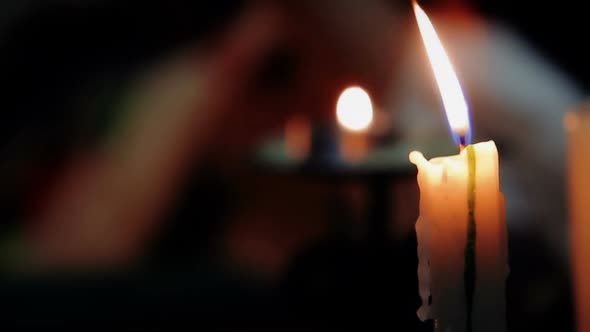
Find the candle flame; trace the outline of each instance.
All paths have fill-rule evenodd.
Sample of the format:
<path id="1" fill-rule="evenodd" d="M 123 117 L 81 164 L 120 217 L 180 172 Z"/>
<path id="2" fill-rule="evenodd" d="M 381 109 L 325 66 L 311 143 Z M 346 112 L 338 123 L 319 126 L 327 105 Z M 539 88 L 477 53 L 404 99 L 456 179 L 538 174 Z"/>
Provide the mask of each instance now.
<path id="1" fill-rule="evenodd" d="M 341 93 L 336 106 L 336 113 L 338 121 L 342 127 L 351 131 L 360 132 L 364 131 L 371 125 L 373 118 L 373 109 L 371 99 L 365 90 L 357 86 L 347 88 Z"/>
<path id="2" fill-rule="evenodd" d="M 420 6 L 414 0 L 413 5 L 418 25 L 429 60 L 431 64 L 442 99 L 448 121 L 451 129 L 458 138 L 461 144 L 466 144 L 470 130 L 468 108 L 459 82 L 452 65 L 434 28 L 429 18 Z"/>

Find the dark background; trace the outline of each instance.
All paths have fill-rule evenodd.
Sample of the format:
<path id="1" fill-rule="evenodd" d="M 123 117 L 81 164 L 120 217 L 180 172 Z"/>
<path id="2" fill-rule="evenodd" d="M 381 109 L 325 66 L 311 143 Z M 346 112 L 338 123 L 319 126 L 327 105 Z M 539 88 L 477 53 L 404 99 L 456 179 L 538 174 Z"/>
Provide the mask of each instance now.
<path id="1" fill-rule="evenodd" d="M 100 322 L 113 323 L 123 319 L 144 322 L 183 322 L 197 327 L 206 322 L 226 326 L 233 325 L 282 328 L 286 325 L 313 327 L 320 321 L 331 327 L 357 322 L 364 325 L 383 324 L 390 330 L 430 329 L 416 320 L 414 312 L 418 305 L 416 281 L 414 277 L 415 239 L 350 242 L 346 237 L 331 235 L 300 252 L 282 280 L 268 284 L 251 276 L 227 273 L 207 253 L 206 243 L 234 202 L 220 175 L 214 171 L 197 175 L 171 220 L 188 220 L 198 212 L 203 224 L 174 222 L 152 250 L 152 260 L 125 277 L 99 274 L 31 278 L 4 277 L 0 294 L 2 315 L 20 323 L 37 325 Z M 49 2 L 21 6 L 18 15 L 5 14 L 0 43 L 0 79 L 3 83 L 0 140 L 6 169 L 23 171 L 23 165 L 12 160 L 25 160 L 24 165 L 42 162 L 46 172 L 58 166 L 65 153 L 75 145 L 98 141 L 102 134 L 100 123 L 108 123 L 109 117 L 101 113 L 79 114 L 75 105 L 85 96 L 113 85 L 125 85 L 131 75 L 167 52 L 197 39 L 205 43 L 245 5 L 240 1 L 173 1 L 137 5 L 123 4 L 117 1 Z M 491 1 L 478 0 L 469 3 L 484 16 L 507 25 L 528 41 L 549 61 L 561 68 L 585 88 L 590 83 L 589 55 L 584 34 L 587 29 L 583 3 Z M 514 238 L 511 243 L 512 276 L 508 283 L 510 330 L 571 331 L 571 306 L 566 269 L 536 239 Z M 3 229 L 9 231 L 19 227 L 16 221 L 28 215 L 23 207 L 19 177 L 5 177 L 2 190 Z M 546 289 L 556 289 L 559 296 L 543 304 Z M 423 1 L 425 9 L 447 6 L 445 2 Z M 540 303 L 537 311 L 524 310 L 529 301 Z M 197 264 L 185 262 L 192 256 L 198 256 Z M 70 141 L 72 134 L 80 139 Z"/>

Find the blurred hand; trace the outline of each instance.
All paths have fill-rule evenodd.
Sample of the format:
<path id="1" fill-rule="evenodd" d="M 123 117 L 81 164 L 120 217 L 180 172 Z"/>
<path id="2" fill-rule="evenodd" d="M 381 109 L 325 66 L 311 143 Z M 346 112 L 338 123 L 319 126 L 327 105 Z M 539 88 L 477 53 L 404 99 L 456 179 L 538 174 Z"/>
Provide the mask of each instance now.
<path id="1" fill-rule="evenodd" d="M 212 45 L 182 52 L 169 58 L 139 80 L 125 108 L 126 115 L 102 149 L 73 157 L 64 173 L 57 180 L 39 214 L 31 244 L 37 249 L 35 256 L 40 263 L 53 265 L 110 264 L 128 261 L 136 256 L 155 229 L 158 221 L 181 186 L 184 178 L 197 161 L 213 151 L 244 152 L 262 134 L 280 126 L 292 109 L 287 107 L 270 110 L 271 104 L 254 91 L 261 65 L 284 36 L 284 18 L 280 8 L 270 4 L 262 4 L 248 8 Z"/>
<path id="2" fill-rule="evenodd" d="M 262 138 L 283 128 L 285 120 L 296 113 L 311 119 L 332 117 L 337 96 L 346 85 L 354 82 L 372 89 L 377 100 L 393 68 L 393 51 L 401 34 L 395 28 L 395 19 L 380 1 L 352 2 L 345 5 L 338 1 L 328 1 L 319 7 L 312 2 L 280 3 L 262 1 L 249 7 L 212 42 L 171 56 L 139 80 L 126 105 L 124 118 L 100 151 L 94 151 L 73 157 L 64 173 L 57 180 L 38 216 L 32 241 L 39 262 L 55 265 L 68 265 L 127 262 L 137 257 L 156 230 L 158 223 L 179 191 L 188 172 L 204 160 L 218 160 L 220 165 L 229 166 L 239 165 L 246 153 Z M 272 73 L 286 71 L 277 76 Z"/>

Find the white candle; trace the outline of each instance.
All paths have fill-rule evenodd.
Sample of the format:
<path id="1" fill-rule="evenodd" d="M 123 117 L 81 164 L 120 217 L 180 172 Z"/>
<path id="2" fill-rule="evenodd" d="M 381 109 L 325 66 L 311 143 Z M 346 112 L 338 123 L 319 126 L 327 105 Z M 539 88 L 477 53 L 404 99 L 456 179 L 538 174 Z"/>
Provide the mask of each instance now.
<path id="1" fill-rule="evenodd" d="M 581 332 L 590 331 L 590 286 L 590 208 L 588 208 L 588 200 L 590 196 L 590 153 L 588 149 L 590 145 L 590 113 L 589 106 L 585 106 L 577 112 L 567 114 L 564 121 L 568 139 L 568 161 L 569 209 L 573 284 L 576 309 L 577 330 Z"/>
<path id="2" fill-rule="evenodd" d="M 461 88 L 450 61 L 427 15 L 415 2 L 414 5 L 417 21 L 442 99 L 450 126 L 462 149 L 458 155 L 434 158 L 429 161 L 419 152 L 410 153 L 410 161 L 418 167 L 418 182 L 420 189 L 420 215 L 416 225 L 419 261 L 418 274 L 420 287 L 419 291 L 423 302 L 417 314 L 422 320 L 435 319 L 439 330 L 445 332 L 501 332 L 506 330 L 505 315 L 505 281 L 508 271 L 507 231 L 505 221 L 504 198 L 499 187 L 499 169 L 498 152 L 493 141 L 469 145 L 470 125 L 468 110 Z"/>
<path id="3" fill-rule="evenodd" d="M 416 224 L 418 242 L 420 294 L 424 303 L 417 313 L 422 320 L 434 318 L 438 320 L 442 331 L 465 331 L 471 311 L 472 331 L 500 332 L 505 330 L 505 280 L 507 273 L 507 243 L 503 196 L 499 188 L 498 154 L 493 140 L 471 145 L 456 155 L 426 160 L 422 154 L 415 151 L 410 154 L 410 159 L 418 168 L 418 183 L 420 187 L 420 216 Z M 468 263 L 468 231 L 470 220 L 470 199 L 471 200 L 475 233 L 470 235 L 475 242 L 473 261 Z M 470 164 L 468 160 L 469 150 L 472 155 L 472 178 L 470 182 Z M 473 288 L 468 290 L 470 279 L 473 283 Z M 432 306 L 428 304 L 431 295 Z"/>

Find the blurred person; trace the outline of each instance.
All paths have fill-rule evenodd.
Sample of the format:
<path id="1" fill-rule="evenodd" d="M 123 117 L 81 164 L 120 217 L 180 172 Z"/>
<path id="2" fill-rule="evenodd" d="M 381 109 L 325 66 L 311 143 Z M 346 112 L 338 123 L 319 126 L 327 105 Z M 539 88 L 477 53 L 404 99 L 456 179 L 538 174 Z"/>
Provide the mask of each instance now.
<path id="1" fill-rule="evenodd" d="M 445 133 L 445 120 L 442 112 L 437 112 L 438 96 L 429 81 L 432 75 L 423 52 L 419 35 L 407 36 L 403 27 L 413 25 L 411 15 L 404 18 L 398 4 L 387 7 L 379 1 L 361 4 L 351 2 L 257 2 L 247 5 L 224 33 L 197 46 L 186 47 L 168 56 L 161 55 L 158 67 L 144 73 L 124 106 L 126 115 L 110 137 L 95 149 L 84 149 L 64 159 L 69 161 L 33 217 L 37 243 L 43 243 L 41 252 L 48 257 L 79 256 L 78 261 L 90 262 L 93 255 L 111 257 L 136 255 L 166 210 L 190 168 L 201 160 L 232 157 L 233 161 L 216 162 L 218 166 L 236 165 L 254 142 L 280 128 L 289 114 L 305 111 L 313 117 L 329 117 L 336 95 L 347 82 L 359 81 L 370 88 L 378 104 L 389 95 L 394 101 L 388 105 L 399 135 L 410 140 L 427 140 Z M 451 14 L 431 12 L 433 19 L 459 75 L 471 104 L 476 140 L 494 138 L 501 149 L 503 186 L 507 196 L 509 223 L 512 230 L 535 221 L 533 229 L 543 233 L 554 247 L 564 252 L 563 202 L 547 203 L 553 199 L 544 188 L 548 183 L 534 180 L 543 177 L 554 188 L 560 188 L 562 169 L 563 139 L 560 123 L 561 114 L 581 99 L 579 88 L 545 61 L 509 30 L 475 16 L 463 2 L 452 2 Z M 264 78 L 264 65 L 277 49 L 287 50 L 287 70 L 293 70 L 286 82 L 274 81 L 272 76 Z M 360 48 L 364 49 L 341 57 L 333 55 Z M 296 60 L 289 60 L 289 54 L 296 54 Z M 389 83 L 394 87 L 389 93 L 386 87 Z"/>
<path id="2" fill-rule="evenodd" d="M 30 121 L 44 130 L 41 134 L 55 135 L 70 142 L 61 147 L 49 146 L 47 157 L 60 167 L 38 173 L 33 186 L 26 184 L 28 231 L 26 239 L 31 246 L 30 258 L 35 262 L 52 266 L 107 265 L 133 261 L 139 257 L 178 197 L 189 174 L 208 162 L 225 169 L 240 164 L 256 142 L 281 128 L 289 114 L 305 112 L 313 119 L 331 118 L 332 104 L 341 88 L 351 81 L 360 82 L 378 92 L 393 68 L 392 57 L 396 38 L 396 9 L 386 11 L 382 2 L 287 2 L 257 1 L 243 5 L 225 27 L 195 42 L 186 37 L 169 51 L 159 51 L 133 72 L 140 72 L 139 79 L 125 79 L 130 96 L 115 102 L 112 132 L 96 133 L 92 120 L 104 121 L 104 110 L 95 110 L 97 86 L 113 84 L 120 78 L 107 71 L 76 89 L 77 96 L 65 97 L 60 85 L 43 76 L 48 85 L 38 96 L 53 111 L 40 113 L 29 119 L 13 112 L 19 121 Z M 17 62 L 8 76 L 15 83 L 14 107 L 32 110 L 28 86 L 36 75 L 55 74 L 51 71 L 62 56 L 71 57 L 71 63 L 61 67 L 66 78 L 79 76 L 74 68 L 85 61 L 81 57 L 94 48 L 92 37 L 100 38 L 101 34 L 85 36 L 73 43 L 67 38 L 69 29 L 74 29 L 78 23 L 81 31 L 93 33 L 99 28 L 76 17 L 109 17 L 127 13 L 135 7 L 98 2 L 98 4 L 59 4 L 58 8 L 72 10 L 74 15 L 48 27 L 56 27 L 57 39 L 26 46 L 48 52 L 40 54 L 40 64 L 23 62 L 19 39 L 4 57 Z M 152 10 L 183 9 L 178 2 L 161 7 L 146 5 L 144 9 L 158 17 Z M 274 78 L 273 59 L 277 59 L 285 72 Z M 33 38 L 16 30 L 11 38 Z M 50 129 L 43 126 L 42 120 L 60 125 Z M 129 59 L 123 59 L 115 66 L 125 66 Z M 157 27 L 145 33 L 161 34 Z M 21 174 L 32 168 L 29 160 L 28 169 L 18 168 Z M 80 114 L 69 112 L 77 107 L 83 110 Z M 350 52 L 362 46 L 366 52 Z M 7 126 L 4 136 L 15 131 Z M 346 52 L 344 56 L 334 57 L 337 52 Z M 26 130 L 16 134 L 22 138 Z M 110 54 L 104 60 L 113 61 Z"/>
<path id="3" fill-rule="evenodd" d="M 240 4 L 221 26 L 194 37 L 193 15 L 182 2 L 150 7 L 150 15 L 137 14 L 139 30 L 127 31 L 135 7 L 102 2 L 78 4 L 60 2 L 57 12 L 71 10 L 75 14 L 54 16 L 49 11 L 49 20 L 23 35 L 12 29 L 12 48 L 3 53 L 5 70 L 15 92 L 8 95 L 7 121 L 3 122 L 4 181 L 25 198 L 24 208 L 33 265 L 60 267 L 124 266 L 141 259 L 151 242 L 171 218 L 169 214 L 195 172 L 207 178 L 206 165 L 230 173 L 245 166 L 246 156 L 259 141 L 279 130 L 290 115 L 303 113 L 316 121 L 332 117 L 337 94 L 352 81 L 367 87 L 377 103 L 389 109 L 399 138 L 427 142 L 447 135 L 444 117 L 423 48 L 407 1 L 325 1 L 259 1 Z M 500 148 L 502 188 L 506 193 L 509 228 L 514 233 L 538 232 L 565 256 L 563 203 L 545 188 L 562 189 L 562 165 L 556 162 L 563 153 L 561 114 L 581 99 L 580 89 L 510 30 L 473 14 L 462 2 L 453 1 L 452 14 L 426 8 L 442 38 L 471 104 L 476 141 L 493 138 Z M 256 244 L 253 255 L 269 251 L 287 262 L 298 250 L 296 241 L 283 237 L 275 247 Z M 105 100 L 94 91 L 122 83 L 127 89 L 121 99 Z M 339 260 L 337 277 L 366 262 L 363 253 L 352 252 L 357 261 Z M 280 224 L 268 222 L 256 230 L 281 234 Z M 537 248 L 534 240 L 527 251 L 516 245 L 511 251 L 524 258 Z M 21 147 L 38 145 L 31 151 L 22 151 L 24 163 L 11 156 Z M 331 253 L 316 263 L 330 272 Z M 318 281 L 318 291 L 329 288 L 335 278 Z M 411 258 L 398 269 L 413 275 Z M 123 38 L 100 42 L 105 31 Z M 46 33 L 47 41 L 36 36 L 49 27 L 59 27 Z M 209 222 L 198 215 L 188 223 L 200 224 Z M 534 260 L 534 266 L 543 270 L 548 262 Z M 553 279 L 538 281 L 544 291 Z M 521 276 L 522 266 L 516 265 L 512 276 Z M 83 61 L 93 62 L 99 68 L 87 69 Z M 110 128 L 103 133 L 93 127 L 99 124 Z M 146 57 L 135 60 L 130 49 Z M 309 275 L 316 281 L 315 270 L 302 270 Z M 170 31 L 159 31 L 167 24 L 175 25 Z M 278 220 L 280 215 L 257 213 Z M 539 285 L 531 282 L 523 293 Z M 32 141 L 32 137 L 41 137 L 42 143 Z M 238 252 L 252 247 L 236 246 Z M 457 5 L 464 11 L 457 17 Z M 349 287 L 344 278 L 341 287 Z M 524 278 L 519 285 L 532 281 Z"/>

